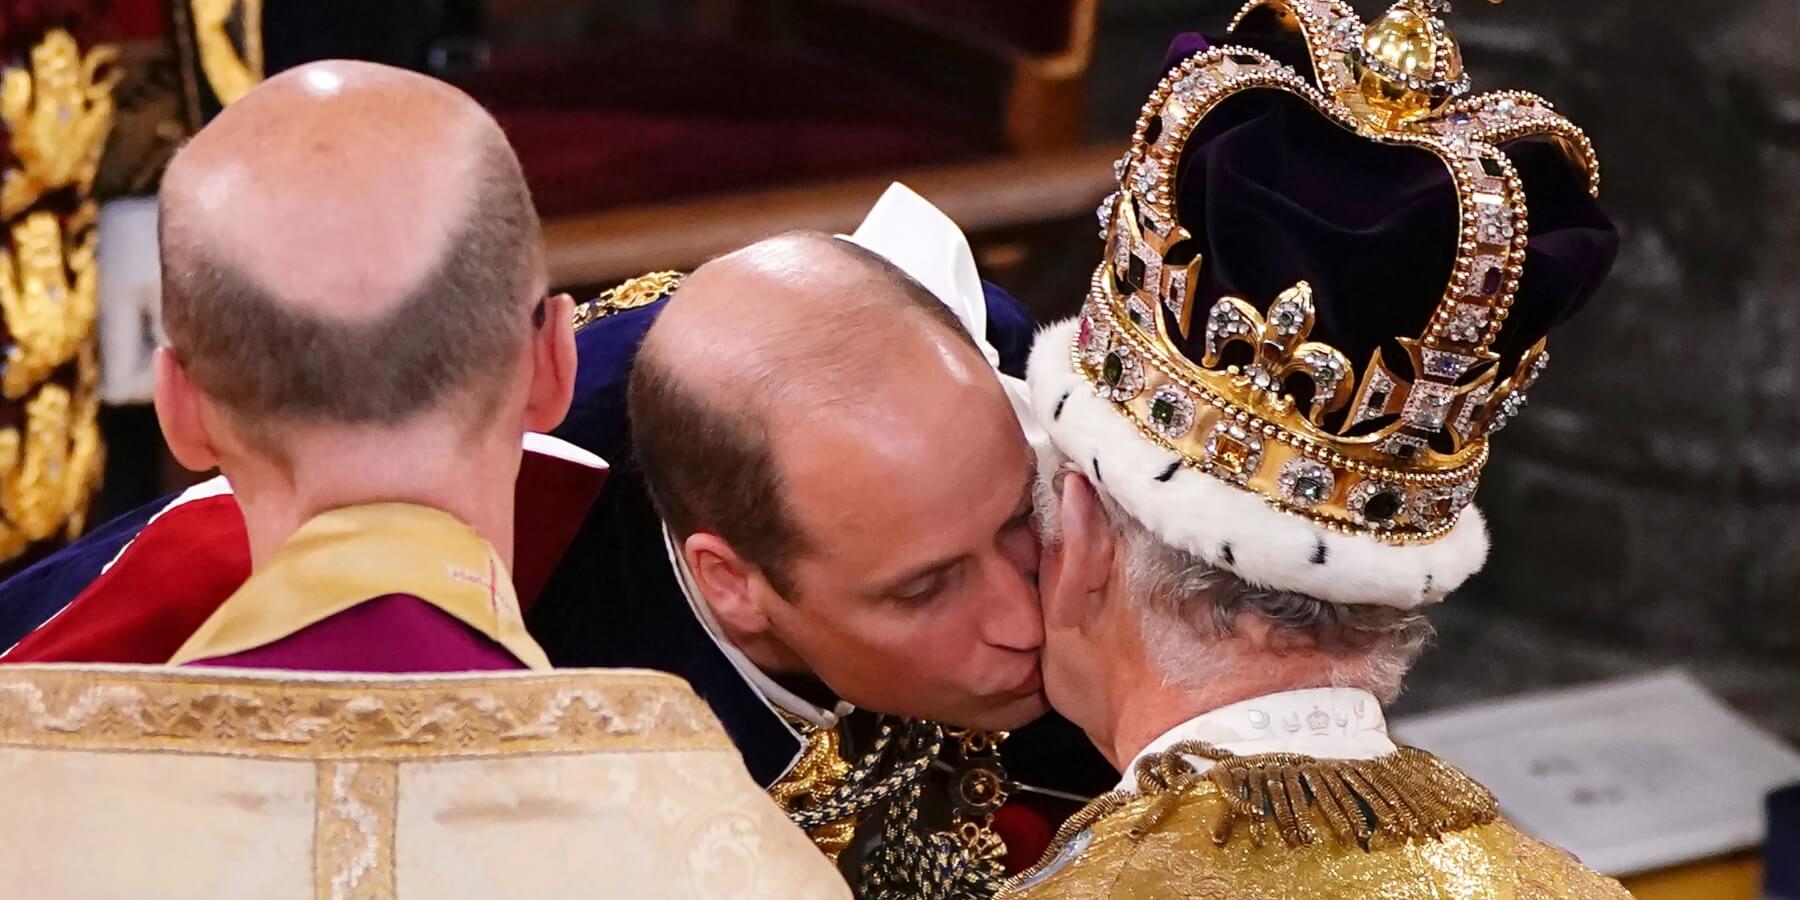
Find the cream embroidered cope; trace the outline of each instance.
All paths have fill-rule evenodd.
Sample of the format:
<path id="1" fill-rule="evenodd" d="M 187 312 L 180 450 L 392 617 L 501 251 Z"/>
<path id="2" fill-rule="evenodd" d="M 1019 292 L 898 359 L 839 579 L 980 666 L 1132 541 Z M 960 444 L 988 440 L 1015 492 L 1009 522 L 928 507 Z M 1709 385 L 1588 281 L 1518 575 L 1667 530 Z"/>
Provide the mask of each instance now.
<path id="1" fill-rule="evenodd" d="M 128 667 L 12 666 L 0 668 L 0 789 L 25 816 L 0 817 L 0 845 L 18 883 L 49 885 L 56 897 L 255 897 L 264 900 L 517 900 L 630 894 L 634 898 L 847 898 L 843 880 L 748 776 L 733 746 L 703 700 L 672 675 L 621 670 L 394 677 Z"/>

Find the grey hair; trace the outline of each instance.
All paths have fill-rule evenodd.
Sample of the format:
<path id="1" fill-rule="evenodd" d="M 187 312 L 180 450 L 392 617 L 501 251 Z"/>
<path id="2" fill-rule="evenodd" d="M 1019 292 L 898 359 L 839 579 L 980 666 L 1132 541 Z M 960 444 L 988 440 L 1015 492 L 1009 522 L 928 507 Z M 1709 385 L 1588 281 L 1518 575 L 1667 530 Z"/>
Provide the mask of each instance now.
<path id="1" fill-rule="evenodd" d="M 1245 663 L 1239 645 L 1229 641 L 1245 615 L 1258 617 L 1275 626 L 1269 652 L 1316 650 L 1328 656 L 1328 684 L 1301 684 L 1294 687 L 1362 687 L 1387 703 L 1399 694 L 1403 678 L 1436 631 L 1421 613 L 1392 607 L 1330 603 L 1299 593 L 1255 585 L 1182 549 L 1167 545 L 1096 485 L 1096 493 L 1115 533 L 1119 551 L 1115 559 L 1125 583 L 1121 592 L 1137 609 L 1145 645 L 1166 683 L 1190 685 L 1213 681 Z M 1048 547 L 1060 546 L 1062 535 L 1058 515 L 1061 474 L 1077 470 L 1051 452 L 1041 462 L 1034 491 L 1035 523 L 1041 541 Z"/>

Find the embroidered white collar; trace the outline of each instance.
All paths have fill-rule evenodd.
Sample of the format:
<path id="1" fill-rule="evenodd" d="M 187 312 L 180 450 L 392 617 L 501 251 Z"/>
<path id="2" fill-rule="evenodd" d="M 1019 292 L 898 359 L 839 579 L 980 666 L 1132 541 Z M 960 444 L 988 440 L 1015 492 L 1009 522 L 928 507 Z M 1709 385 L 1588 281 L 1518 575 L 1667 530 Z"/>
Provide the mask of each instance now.
<path id="1" fill-rule="evenodd" d="M 1366 690 L 1344 688 L 1316 688 L 1275 693 L 1221 707 L 1181 723 L 1148 744 L 1125 768 L 1118 790 L 1136 792 L 1135 766 L 1140 759 L 1187 740 L 1202 741 L 1239 756 L 1281 752 L 1302 754 L 1324 759 L 1371 759 L 1394 752 L 1398 748 L 1389 736 L 1379 701 Z"/>

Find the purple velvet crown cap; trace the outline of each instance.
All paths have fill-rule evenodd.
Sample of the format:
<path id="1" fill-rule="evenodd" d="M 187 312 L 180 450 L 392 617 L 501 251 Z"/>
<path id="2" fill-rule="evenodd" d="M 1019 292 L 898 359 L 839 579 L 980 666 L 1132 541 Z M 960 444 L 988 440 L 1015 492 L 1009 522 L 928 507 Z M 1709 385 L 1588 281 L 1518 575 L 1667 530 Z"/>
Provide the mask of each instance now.
<path id="1" fill-rule="evenodd" d="M 1196 291 L 1197 318 L 1220 296 L 1237 296 L 1264 311 L 1280 292 L 1305 279 L 1312 285 L 1319 318 L 1311 337 L 1339 348 L 1358 369 L 1395 338 L 1421 335 L 1446 289 L 1459 239 L 1457 199 L 1448 170 L 1438 158 L 1423 150 L 1376 143 L 1341 128 L 1295 96 L 1278 90 L 1254 90 L 1225 100 L 1199 124 L 1186 145 L 1175 183 L 1180 224 L 1193 235 L 1170 253 L 1176 262 L 1205 254 Z M 1520 286 L 1509 318 L 1494 347 L 1505 373 L 1536 341 L 1580 310 L 1602 283 L 1618 252 L 1618 232 L 1588 192 L 1585 176 L 1550 140 L 1528 138 L 1502 145 L 1526 184 L 1530 241 Z M 1212 47 L 1235 44 L 1263 51 L 1312 80 L 1307 51 L 1297 35 L 1240 32 L 1220 39 L 1187 32 L 1172 40 L 1165 68 Z M 1202 358 L 1202 329 L 1194 328 L 1180 347 L 1192 360 Z"/>

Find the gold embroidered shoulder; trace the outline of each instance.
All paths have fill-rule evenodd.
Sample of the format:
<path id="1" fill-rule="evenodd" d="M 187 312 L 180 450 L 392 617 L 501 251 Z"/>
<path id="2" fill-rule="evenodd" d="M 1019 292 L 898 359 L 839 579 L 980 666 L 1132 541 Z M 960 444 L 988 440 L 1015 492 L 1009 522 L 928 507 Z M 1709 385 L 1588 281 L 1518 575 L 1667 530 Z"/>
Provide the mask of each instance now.
<path id="1" fill-rule="evenodd" d="M 1527 836 L 1499 817 L 1492 795 L 1467 776 L 1429 754 L 1409 748 L 1369 761 L 1321 760 L 1287 753 L 1236 758 L 1191 741 L 1145 759 L 1137 769 L 1140 793 L 1120 792 L 1102 797 L 1069 821 L 1038 865 L 1011 882 L 1002 896 L 1035 900 L 1174 900 L 1272 900 L 1379 897 L 1388 900 L 1430 900 L 1446 897 L 1522 900 L 1609 900 L 1630 896 L 1617 882 L 1586 869 L 1570 855 Z M 1215 760 L 1211 766 L 1195 768 L 1194 757 Z"/>

